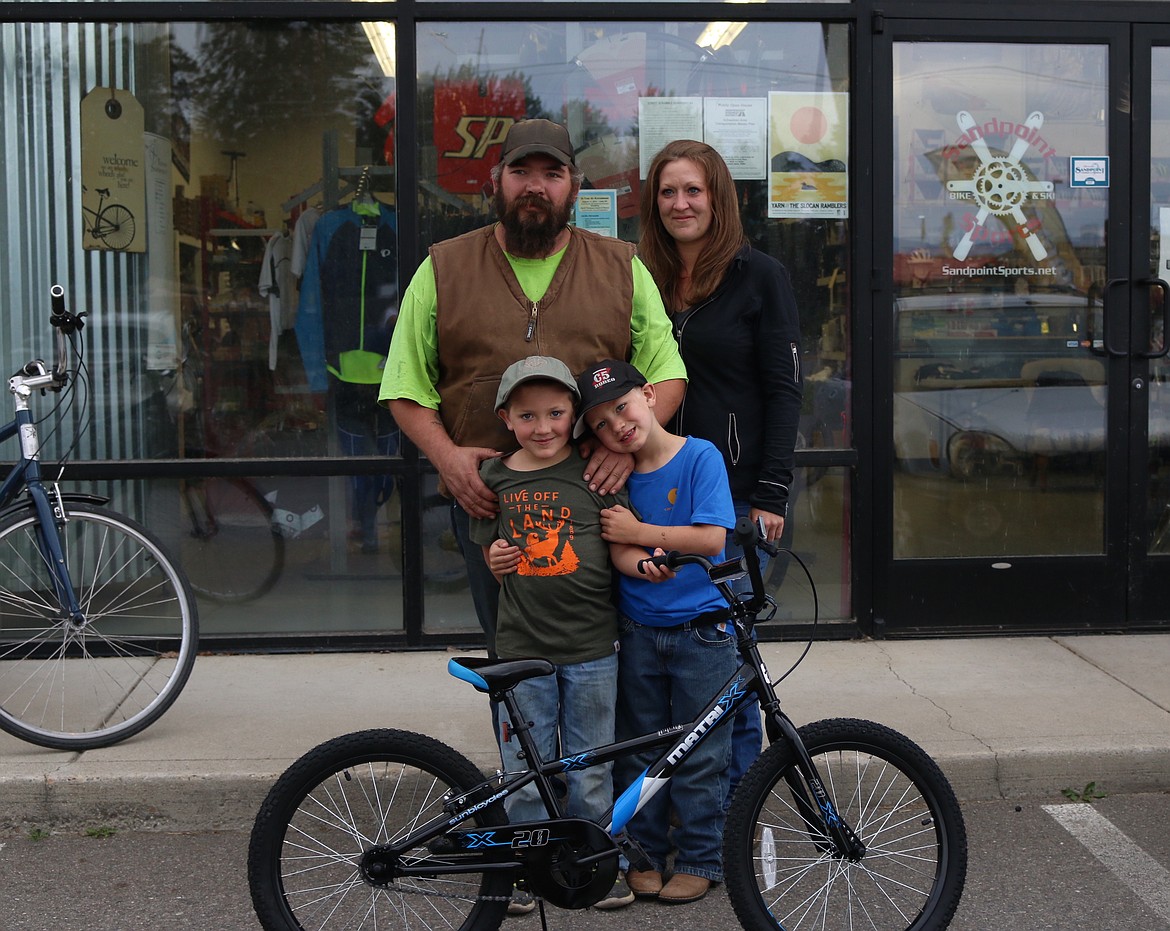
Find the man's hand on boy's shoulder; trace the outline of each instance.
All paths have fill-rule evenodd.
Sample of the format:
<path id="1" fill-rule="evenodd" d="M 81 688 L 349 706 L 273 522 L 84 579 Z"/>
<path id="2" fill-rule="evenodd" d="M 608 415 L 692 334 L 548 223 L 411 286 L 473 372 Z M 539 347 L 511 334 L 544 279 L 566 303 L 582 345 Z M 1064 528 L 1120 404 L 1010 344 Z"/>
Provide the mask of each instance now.
<path id="1" fill-rule="evenodd" d="M 462 447 L 452 445 L 439 460 L 432 459 L 447 490 L 472 517 L 487 518 L 499 513 L 497 495 L 483 483 L 479 471 L 484 461 L 501 457 L 502 453 L 494 449 L 478 447 Z"/>
<path id="2" fill-rule="evenodd" d="M 634 470 L 634 457 L 627 453 L 620 453 L 610 450 L 593 437 L 587 437 L 580 442 L 578 447 L 581 457 L 588 460 L 583 473 L 584 480 L 588 483 L 590 490 L 603 495 L 614 494 L 623 488 L 628 477 Z"/>

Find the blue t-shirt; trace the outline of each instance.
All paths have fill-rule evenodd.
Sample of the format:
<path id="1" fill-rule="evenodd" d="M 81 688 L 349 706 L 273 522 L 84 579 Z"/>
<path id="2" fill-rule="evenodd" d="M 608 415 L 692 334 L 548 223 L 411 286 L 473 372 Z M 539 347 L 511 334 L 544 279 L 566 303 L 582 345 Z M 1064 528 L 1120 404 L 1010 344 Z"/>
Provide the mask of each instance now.
<path id="1" fill-rule="evenodd" d="M 683 447 L 666 465 L 652 472 L 631 474 L 626 483 L 631 503 L 643 522 L 663 526 L 715 525 L 730 529 L 734 526 L 735 516 L 724 462 L 716 447 L 707 440 L 687 437 Z M 645 626 L 668 627 L 684 623 L 707 611 L 727 606 L 702 567 L 691 565 L 680 568 L 676 578 L 657 584 L 622 574 L 619 579 L 618 606 L 623 615 Z"/>

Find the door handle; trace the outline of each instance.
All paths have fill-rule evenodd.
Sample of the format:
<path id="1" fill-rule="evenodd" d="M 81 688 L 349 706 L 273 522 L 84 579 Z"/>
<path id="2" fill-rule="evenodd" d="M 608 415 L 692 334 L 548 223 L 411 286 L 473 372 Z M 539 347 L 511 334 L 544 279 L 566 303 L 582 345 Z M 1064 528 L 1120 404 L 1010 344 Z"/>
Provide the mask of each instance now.
<path id="1" fill-rule="evenodd" d="M 1170 300 L 1170 284 L 1160 278 L 1149 278 L 1139 280 L 1136 284 L 1159 289 L 1162 293 L 1162 301 L 1161 314 L 1162 320 L 1161 349 L 1142 351 L 1135 354 L 1137 358 L 1150 359 L 1157 359 L 1165 357 L 1170 351 Z"/>
<path id="2" fill-rule="evenodd" d="M 1126 278 L 1115 278 L 1107 281 L 1102 292 L 1102 314 L 1103 345 L 1107 356 L 1114 358 L 1126 358 L 1129 354 L 1126 349 L 1118 350 L 1111 346 L 1109 336 L 1110 331 L 1109 320 L 1109 315 L 1107 307 L 1107 299 L 1109 290 L 1115 286 L 1128 285 L 1130 280 Z M 1097 351 L 1098 355 L 1103 354 Z"/>

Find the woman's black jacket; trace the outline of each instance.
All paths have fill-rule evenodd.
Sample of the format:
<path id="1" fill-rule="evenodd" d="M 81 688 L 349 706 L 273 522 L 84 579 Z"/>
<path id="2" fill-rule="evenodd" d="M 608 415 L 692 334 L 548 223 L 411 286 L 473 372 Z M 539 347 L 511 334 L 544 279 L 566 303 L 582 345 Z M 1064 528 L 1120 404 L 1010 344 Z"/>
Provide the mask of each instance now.
<path id="1" fill-rule="evenodd" d="M 771 512 L 786 516 L 802 398 L 799 318 L 788 272 L 779 261 L 746 245 L 738 253 L 721 284 L 709 298 L 694 307 L 673 315 L 674 329 L 687 370 L 688 388 L 673 425 L 677 433 L 705 438 L 714 443 L 725 457 L 733 498 Z"/>

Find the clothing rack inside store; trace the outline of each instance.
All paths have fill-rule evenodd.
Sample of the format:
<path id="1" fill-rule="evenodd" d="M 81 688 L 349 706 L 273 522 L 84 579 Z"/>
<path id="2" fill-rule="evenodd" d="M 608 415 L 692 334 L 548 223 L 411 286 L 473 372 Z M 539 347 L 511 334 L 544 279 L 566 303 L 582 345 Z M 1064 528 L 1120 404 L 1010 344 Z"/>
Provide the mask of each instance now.
<path id="1" fill-rule="evenodd" d="M 331 130 L 324 133 L 322 149 L 322 177 L 281 204 L 282 213 L 287 216 L 297 207 L 321 194 L 322 200 L 321 206 L 323 210 L 329 210 L 339 205 L 346 196 L 356 194 L 364 179 L 367 191 L 372 177 L 392 177 L 395 169 L 390 166 L 361 165 L 353 166 L 338 166 L 338 137 L 336 131 Z"/>

